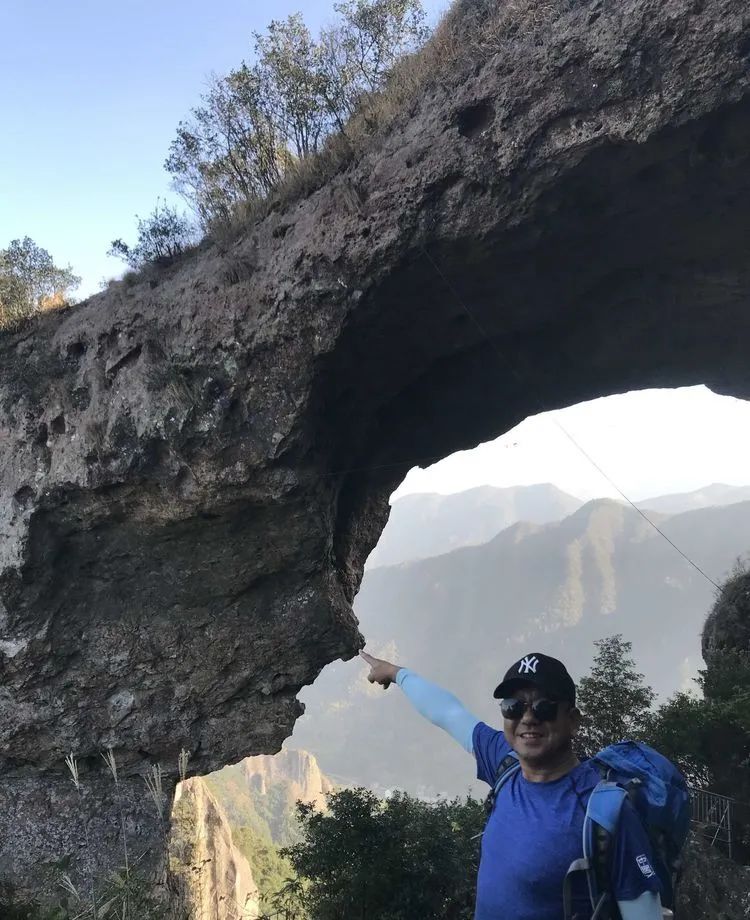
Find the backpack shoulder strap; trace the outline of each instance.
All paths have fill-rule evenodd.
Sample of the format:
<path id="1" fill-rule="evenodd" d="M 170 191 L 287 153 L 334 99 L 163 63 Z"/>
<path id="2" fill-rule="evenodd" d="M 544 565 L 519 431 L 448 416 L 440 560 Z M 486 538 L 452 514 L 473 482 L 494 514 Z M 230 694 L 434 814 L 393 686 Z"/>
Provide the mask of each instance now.
<path id="1" fill-rule="evenodd" d="M 493 786 L 497 793 L 504 783 L 520 768 L 520 763 L 517 755 L 513 750 L 500 761 L 496 770 Z"/>
<path id="2" fill-rule="evenodd" d="M 572 905 L 572 875 L 578 872 L 585 872 L 593 911 L 592 918 L 614 918 L 620 916 L 612 895 L 610 878 L 611 844 L 618 827 L 621 810 L 628 793 L 626 789 L 616 783 L 603 779 L 596 785 L 589 798 L 584 819 L 582 841 L 583 857 L 574 861 L 566 874 L 563 891 L 566 920 L 570 920 Z"/>
<path id="3" fill-rule="evenodd" d="M 515 752 L 511 751 L 498 764 L 495 774 L 492 787 L 485 801 L 485 808 L 488 818 L 494 808 L 495 802 L 499 793 L 502 788 L 511 777 L 517 773 L 520 768 L 520 763 Z"/>

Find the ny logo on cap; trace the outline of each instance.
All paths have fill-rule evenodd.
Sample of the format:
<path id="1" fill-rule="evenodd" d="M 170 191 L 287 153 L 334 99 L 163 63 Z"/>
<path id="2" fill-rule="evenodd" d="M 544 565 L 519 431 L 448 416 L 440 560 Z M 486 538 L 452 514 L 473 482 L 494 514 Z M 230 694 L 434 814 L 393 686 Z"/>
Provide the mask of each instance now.
<path id="1" fill-rule="evenodd" d="M 518 673 L 536 673 L 537 667 L 539 663 L 539 659 L 535 656 L 527 656 L 519 663 Z"/>

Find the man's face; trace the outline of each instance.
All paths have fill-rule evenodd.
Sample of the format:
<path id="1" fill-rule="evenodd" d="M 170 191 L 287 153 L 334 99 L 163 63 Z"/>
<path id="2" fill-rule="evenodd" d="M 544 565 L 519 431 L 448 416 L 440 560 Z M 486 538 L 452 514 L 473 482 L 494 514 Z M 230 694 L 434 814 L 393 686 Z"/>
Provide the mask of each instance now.
<path id="1" fill-rule="evenodd" d="M 506 738 L 521 760 L 536 766 L 543 766 L 546 762 L 553 761 L 564 751 L 570 749 L 573 737 L 577 731 L 580 723 L 580 713 L 567 702 L 559 702 L 555 721 L 541 721 L 535 717 L 532 710 L 527 707 L 522 717 L 516 720 L 504 719 L 504 730 Z M 538 687 L 519 688 L 513 693 L 513 697 L 528 703 L 550 698 Z"/>

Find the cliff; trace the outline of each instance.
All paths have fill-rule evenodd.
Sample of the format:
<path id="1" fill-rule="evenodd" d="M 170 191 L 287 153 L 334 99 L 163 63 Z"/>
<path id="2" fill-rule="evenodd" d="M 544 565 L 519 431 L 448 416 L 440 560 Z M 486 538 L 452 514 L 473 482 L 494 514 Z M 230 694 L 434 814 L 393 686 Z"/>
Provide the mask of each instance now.
<path id="1" fill-rule="evenodd" d="M 353 654 L 362 643 L 351 608 L 366 559 L 388 516 L 387 498 L 409 465 L 496 437 L 530 413 L 633 388 L 706 382 L 718 391 L 749 396 L 746 348 L 750 222 L 750 47 L 745 0 L 640 0 L 498 4 L 492 0 L 461 1 L 422 60 L 421 82 L 386 132 L 310 196 L 280 205 L 234 240 L 208 242 L 184 259 L 0 340 L 0 535 L 0 876 L 34 888 L 39 862 L 77 850 L 82 821 L 89 833 L 92 871 L 105 871 L 118 851 L 118 822 L 89 817 L 114 811 L 98 752 L 111 745 L 123 765 L 122 782 L 135 807 L 132 846 L 158 860 L 159 821 L 141 804 L 142 774 L 155 759 L 171 767 L 183 746 L 198 773 L 280 747 L 302 710 L 295 696 L 329 661 Z M 86 816 L 64 771 L 64 755 L 78 754 L 87 791 Z"/>
<path id="2" fill-rule="evenodd" d="M 201 778 L 191 778 L 179 784 L 176 791 L 173 813 L 173 832 L 170 847 L 172 869 L 184 883 L 191 914 L 204 920 L 251 920 L 259 915 L 259 895 L 250 864 L 234 843 L 231 830 L 224 811 Z"/>
<path id="3" fill-rule="evenodd" d="M 286 845 L 296 837 L 295 805 L 297 801 L 314 804 L 321 809 L 326 808 L 326 794 L 334 789 L 334 784 L 322 773 L 314 756 L 303 750 L 284 749 L 275 756 L 261 755 L 244 759 L 240 763 L 228 766 L 204 779 L 235 827 L 249 827 L 262 838 L 277 845 Z"/>
<path id="4" fill-rule="evenodd" d="M 266 795 L 272 786 L 283 785 L 288 798 L 292 804 L 298 800 L 322 809 L 326 806 L 326 794 L 334 790 L 334 784 L 321 772 L 315 757 L 305 751 L 289 749 L 284 749 L 274 756 L 262 755 L 246 758 L 241 765 L 248 787 L 260 795 Z"/>

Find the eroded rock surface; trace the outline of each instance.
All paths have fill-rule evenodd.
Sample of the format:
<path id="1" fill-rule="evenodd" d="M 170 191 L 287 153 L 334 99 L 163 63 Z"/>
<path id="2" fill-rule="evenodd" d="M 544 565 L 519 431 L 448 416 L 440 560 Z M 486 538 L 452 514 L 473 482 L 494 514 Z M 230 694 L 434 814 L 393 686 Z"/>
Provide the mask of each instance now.
<path id="1" fill-rule="evenodd" d="M 240 765 L 248 788 L 263 796 L 268 795 L 272 788 L 280 785 L 284 787 L 285 796 L 292 809 L 297 801 L 315 805 L 321 811 L 327 807 L 327 795 L 335 789 L 330 779 L 322 773 L 315 757 L 304 750 L 284 749 L 275 756 L 261 755 L 244 759 Z"/>
<path id="2" fill-rule="evenodd" d="M 171 848 L 172 866 L 178 877 L 184 880 L 186 900 L 191 915 L 204 920 L 253 920 L 259 916 L 259 891 L 247 858 L 239 851 L 234 842 L 230 825 L 222 808 L 200 777 L 193 777 L 178 785 L 174 804 L 175 828 Z"/>
<path id="3" fill-rule="evenodd" d="M 64 774 L 63 757 L 74 750 L 95 799 L 103 747 L 113 746 L 135 801 L 147 763 L 175 764 L 180 747 L 191 751 L 191 769 L 207 771 L 250 754 L 276 751 L 301 710 L 295 695 L 330 659 L 351 655 L 362 642 L 350 609 L 364 562 L 387 518 L 387 497 L 409 466 L 498 435 L 532 412 L 631 388 L 706 383 L 720 391 L 748 397 L 747 308 L 750 285 L 750 38 L 745 0 L 625 0 L 616 4 L 559 2 L 558 13 L 545 20 L 534 3 L 495 35 L 484 20 L 498 4 L 476 0 L 454 24 L 460 60 L 435 77 L 398 124 L 357 163 L 308 198 L 272 214 L 232 244 L 206 246 L 182 263 L 109 291 L 0 342 L 0 490 L 0 874 L 34 886 L 40 860 L 65 852 L 75 800 Z M 117 826 L 91 819 L 92 858 L 105 865 L 116 848 Z M 159 836 L 143 809 L 141 844 Z"/>

